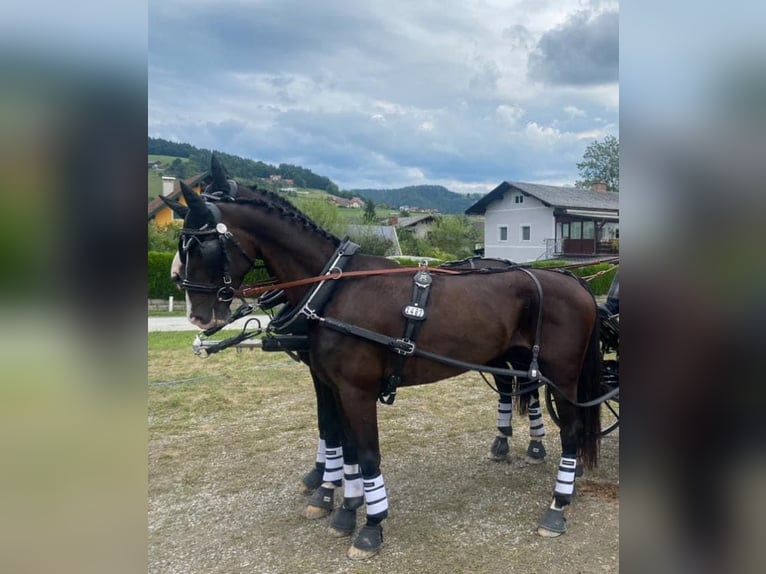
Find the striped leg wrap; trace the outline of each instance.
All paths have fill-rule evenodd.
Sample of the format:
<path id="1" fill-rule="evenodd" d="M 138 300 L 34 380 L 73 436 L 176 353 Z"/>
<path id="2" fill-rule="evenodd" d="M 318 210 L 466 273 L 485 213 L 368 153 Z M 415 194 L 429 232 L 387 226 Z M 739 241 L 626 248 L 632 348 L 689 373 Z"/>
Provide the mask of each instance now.
<path id="1" fill-rule="evenodd" d="M 577 462 L 575 457 L 561 456 L 554 492 L 554 496 L 561 504 L 568 504 L 574 491 L 575 473 Z"/>
<path id="2" fill-rule="evenodd" d="M 388 514 L 388 503 L 386 491 L 382 474 L 378 474 L 375 478 L 363 478 L 364 488 L 364 496 L 367 507 L 367 517 L 375 519 L 379 521 L 385 518 Z"/>
<path id="3" fill-rule="evenodd" d="M 316 454 L 316 464 L 318 468 L 321 463 L 321 465 L 324 465 L 326 458 L 326 440 L 319 438 Z"/>
<path id="4" fill-rule="evenodd" d="M 540 404 L 539 399 L 535 397 L 531 397 L 528 407 L 528 415 L 530 427 L 530 437 L 537 438 L 545 436 L 545 430 L 542 415 L 542 408 Z"/>
<path id="5" fill-rule="evenodd" d="M 364 496 L 364 488 L 359 466 L 358 464 L 348 465 L 344 464 L 343 468 L 344 478 L 344 498 L 356 498 Z"/>
<path id="6" fill-rule="evenodd" d="M 503 402 L 502 399 L 498 401 L 497 412 L 497 425 L 498 429 L 503 429 L 511 427 L 512 409 L 512 402 Z"/>
<path id="7" fill-rule="evenodd" d="M 323 480 L 325 482 L 335 483 L 338 487 L 343 477 L 343 450 L 341 445 L 337 447 L 326 447 L 325 454 L 326 459 Z"/>

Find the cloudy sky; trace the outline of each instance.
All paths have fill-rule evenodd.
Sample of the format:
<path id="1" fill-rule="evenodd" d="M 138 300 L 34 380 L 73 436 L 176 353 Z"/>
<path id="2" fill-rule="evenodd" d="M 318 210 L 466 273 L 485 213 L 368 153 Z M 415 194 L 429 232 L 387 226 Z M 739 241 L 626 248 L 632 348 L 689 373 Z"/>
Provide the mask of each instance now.
<path id="1" fill-rule="evenodd" d="M 576 166 L 589 142 L 618 133 L 618 5 L 616 1 L 572 0 L 164 0 L 149 3 L 149 61 L 148 134 L 272 163 L 294 163 L 331 178 L 342 188 L 440 184 L 459 192 L 487 192 L 503 180 L 572 184 L 578 176 Z"/>

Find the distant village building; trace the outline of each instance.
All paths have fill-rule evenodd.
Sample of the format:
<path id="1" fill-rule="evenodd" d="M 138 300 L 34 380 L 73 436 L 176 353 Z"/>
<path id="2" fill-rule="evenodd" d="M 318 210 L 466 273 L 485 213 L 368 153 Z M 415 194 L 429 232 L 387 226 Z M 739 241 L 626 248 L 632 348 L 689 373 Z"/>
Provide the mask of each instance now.
<path id="1" fill-rule="evenodd" d="M 433 226 L 435 219 L 433 215 L 428 214 L 426 215 L 404 217 L 396 217 L 396 221 L 395 225 L 400 229 L 405 229 L 413 233 L 414 236 L 420 238 L 426 238 Z"/>
<path id="2" fill-rule="evenodd" d="M 360 197 L 355 197 L 349 200 L 349 199 L 331 195 L 328 197 L 328 201 L 339 207 L 356 209 L 360 209 L 364 207 L 364 202 Z"/>

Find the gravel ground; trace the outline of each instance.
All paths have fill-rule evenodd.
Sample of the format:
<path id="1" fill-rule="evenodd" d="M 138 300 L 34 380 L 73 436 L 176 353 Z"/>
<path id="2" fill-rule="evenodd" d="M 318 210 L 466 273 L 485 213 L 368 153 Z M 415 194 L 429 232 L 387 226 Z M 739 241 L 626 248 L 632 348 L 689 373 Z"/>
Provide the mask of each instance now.
<path id="1" fill-rule="evenodd" d="M 306 368 L 285 362 L 282 354 L 273 367 L 249 372 L 236 371 L 236 366 L 249 358 L 210 360 L 203 367 L 219 375 L 191 383 L 149 387 L 149 573 L 336 573 L 555 572 L 618 572 L 619 521 L 618 430 L 603 440 L 601 465 L 578 480 L 576 499 L 567 511 L 569 533 L 553 540 L 537 536 L 535 523 L 550 501 L 560 449 L 556 427 L 547 419 L 547 462 L 534 466 L 525 463 L 526 421 L 516 415 L 510 463 L 494 463 L 485 458 L 494 433 L 496 398 L 474 373 L 436 384 L 400 390 L 395 406 L 379 405 L 383 469 L 389 496 L 390 516 L 384 523 L 384 548 L 376 558 L 358 563 L 345 558 L 350 539 L 334 539 L 327 535 L 328 518 L 310 522 L 301 516 L 306 500 L 297 490 L 300 478 L 313 464 L 316 437 L 313 393 Z M 167 355 L 150 356 L 150 380 L 153 366 L 159 373 Z"/>

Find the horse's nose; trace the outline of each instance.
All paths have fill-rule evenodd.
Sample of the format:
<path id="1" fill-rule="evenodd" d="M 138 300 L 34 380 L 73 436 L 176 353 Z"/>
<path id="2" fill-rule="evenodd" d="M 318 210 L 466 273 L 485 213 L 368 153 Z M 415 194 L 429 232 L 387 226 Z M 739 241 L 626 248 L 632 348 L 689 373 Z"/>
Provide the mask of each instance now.
<path id="1" fill-rule="evenodd" d="M 198 315 L 193 315 L 193 314 L 189 316 L 189 321 L 194 325 L 202 329 L 207 329 L 212 325 L 212 321 L 207 321 L 203 320 L 203 318 Z"/>

